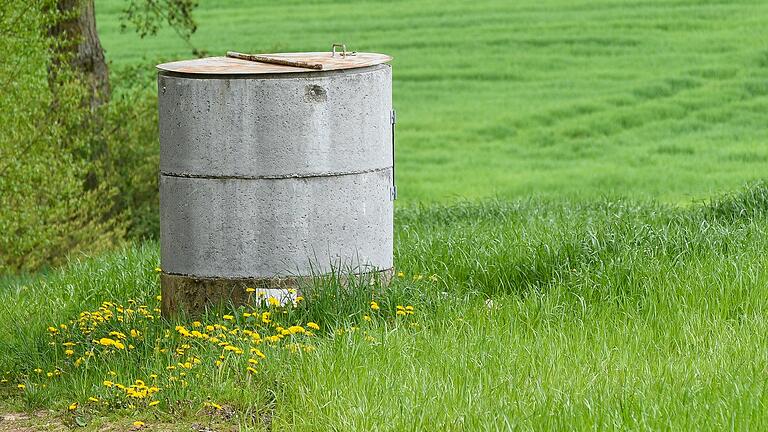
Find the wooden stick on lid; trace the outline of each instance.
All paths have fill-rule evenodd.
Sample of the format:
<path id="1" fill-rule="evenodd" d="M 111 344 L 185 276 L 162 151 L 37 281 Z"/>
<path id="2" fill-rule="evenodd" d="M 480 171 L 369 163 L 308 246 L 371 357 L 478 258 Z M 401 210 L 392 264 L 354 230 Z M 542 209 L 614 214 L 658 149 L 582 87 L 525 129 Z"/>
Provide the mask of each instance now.
<path id="1" fill-rule="evenodd" d="M 310 63 L 298 60 L 294 60 L 260 55 L 246 54 L 231 51 L 227 53 L 227 57 L 240 59 L 257 62 L 304 68 L 322 70 L 324 66 L 320 63 Z"/>

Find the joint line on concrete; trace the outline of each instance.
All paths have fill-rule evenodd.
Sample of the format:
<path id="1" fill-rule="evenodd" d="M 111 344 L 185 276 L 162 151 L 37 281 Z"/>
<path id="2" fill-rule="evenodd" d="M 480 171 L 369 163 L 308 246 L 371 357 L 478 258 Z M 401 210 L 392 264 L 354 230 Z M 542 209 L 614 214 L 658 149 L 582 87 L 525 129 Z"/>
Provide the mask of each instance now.
<path id="1" fill-rule="evenodd" d="M 292 179 L 314 178 L 323 177 L 335 177 L 380 172 L 391 170 L 392 166 L 356 171 L 330 172 L 305 174 L 266 175 L 249 176 L 247 175 L 207 175 L 188 173 L 177 173 L 160 170 L 160 174 L 169 177 L 189 178 L 212 179 L 230 179 L 253 180 L 269 180 Z"/>

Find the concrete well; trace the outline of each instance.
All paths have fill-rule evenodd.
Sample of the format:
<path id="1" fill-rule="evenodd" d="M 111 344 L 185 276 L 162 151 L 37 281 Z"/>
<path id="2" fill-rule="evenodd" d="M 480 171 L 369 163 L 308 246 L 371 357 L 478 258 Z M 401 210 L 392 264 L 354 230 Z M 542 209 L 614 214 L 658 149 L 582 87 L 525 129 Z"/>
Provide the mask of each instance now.
<path id="1" fill-rule="evenodd" d="M 164 314 L 169 315 L 181 310 L 196 313 L 209 304 L 245 301 L 244 288 L 255 287 L 277 297 L 320 274 L 375 274 L 388 279 L 393 265 L 393 121 L 389 57 L 371 54 L 341 59 L 328 53 L 305 53 L 321 59 L 327 70 L 313 71 L 235 59 L 212 58 L 159 65 L 158 85 L 160 134 L 161 280 Z"/>

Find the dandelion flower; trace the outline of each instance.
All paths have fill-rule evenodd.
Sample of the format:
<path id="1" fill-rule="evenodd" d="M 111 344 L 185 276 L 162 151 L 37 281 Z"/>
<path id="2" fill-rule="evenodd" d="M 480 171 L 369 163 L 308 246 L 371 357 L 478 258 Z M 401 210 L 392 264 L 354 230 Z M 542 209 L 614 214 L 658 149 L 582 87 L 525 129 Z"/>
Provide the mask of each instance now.
<path id="1" fill-rule="evenodd" d="M 224 315 L 223 318 L 225 320 L 230 320 L 230 321 L 234 320 L 234 317 L 231 315 Z"/>
<path id="2" fill-rule="evenodd" d="M 158 405 L 160 402 L 156 400 L 151 402 L 147 405 L 151 407 L 152 406 Z"/>
<path id="3" fill-rule="evenodd" d="M 364 315 L 363 318 L 366 321 L 370 321 L 373 319 L 368 315 Z"/>
<path id="4" fill-rule="evenodd" d="M 76 402 L 74 402 L 70 404 L 68 408 L 71 411 L 73 411 L 77 409 L 78 407 L 78 403 Z"/>
<path id="5" fill-rule="evenodd" d="M 370 308 L 375 311 L 381 310 L 377 302 L 373 301 L 371 301 L 370 304 Z"/>
<path id="6" fill-rule="evenodd" d="M 111 346 L 115 344 L 115 342 L 113 339 L 104 337 L 106 338 L 103 338 L 99 339 L 98 343 L 104 346 Z"/>
<path id="7" fill-rule="evenodd" d="M 315 330 L 319 330 L 320 328 L 318 324 L 314 322 L 307 322 L 307 327 Z"/>
<path id="8" fill-rule="evenodd" d="M 137 428 L 141 428 L 145 426 L 145 423 L 141 421 L 134 421 L 133 424 L 133 426 Z"/>
<path id="9" fill-rule="evenodd" d="M 255 292 L 255 289 L 250 287 L 249 287 L 244 290 L 248 293 L 252 293 Z"/>
<path id="10" fill-rule="evenodd" d="M 18 383 L 17 388 L 22 390 L 26 389 L 26 388 L 25 384 L 19 384 Z"/>
<path id="11" fill-rule="evenodd" d="M 279 300 L 277 298 L 273 297 L 269 297 L 268 300 L 269 305 L 274 306 L 279 306 L 280 304 Z"/>

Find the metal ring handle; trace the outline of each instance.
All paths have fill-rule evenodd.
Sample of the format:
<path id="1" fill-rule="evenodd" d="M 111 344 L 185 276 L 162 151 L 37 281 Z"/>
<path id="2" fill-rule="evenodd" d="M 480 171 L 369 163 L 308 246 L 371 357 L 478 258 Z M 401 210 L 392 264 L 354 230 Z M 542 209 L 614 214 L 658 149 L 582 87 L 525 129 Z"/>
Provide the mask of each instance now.
<path id="1" fill-rule="evenodd" d="M 342 50 L 340 53 L 342 57 L 342 58 L 346 58 L 346 52 L 347 52 L 345 44 L 334 43 L 332 46 L 332 57 L 335 57 L 336 53 L 336 48 L 342 48 Z"/>

